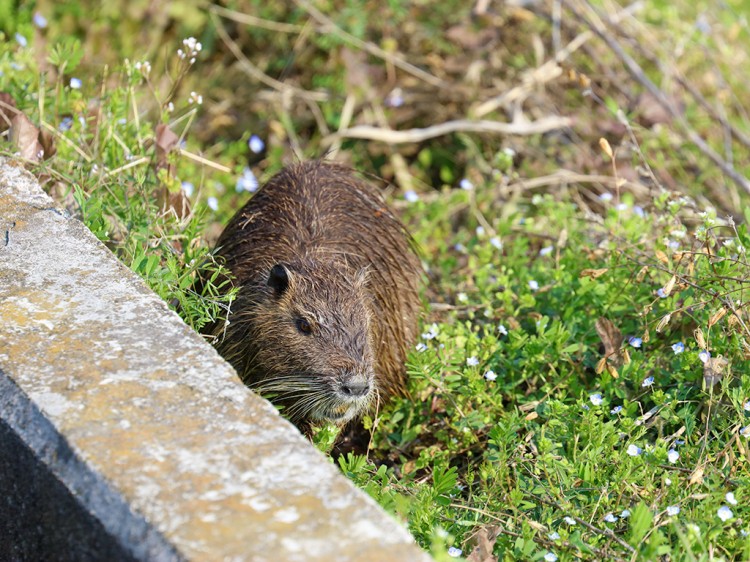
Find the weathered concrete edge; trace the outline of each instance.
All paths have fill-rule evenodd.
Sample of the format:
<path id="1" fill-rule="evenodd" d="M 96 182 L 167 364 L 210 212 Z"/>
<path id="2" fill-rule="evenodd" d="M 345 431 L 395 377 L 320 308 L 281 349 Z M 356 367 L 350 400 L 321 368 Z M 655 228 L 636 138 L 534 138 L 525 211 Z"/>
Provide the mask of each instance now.
<path id="1" fill-rule="evenodd" d="M 187 410 L 188 413 L 194 413 L 205 405 L 207 399 L 212 403 L 216 403 L 221 410 L 229 413 L 241 411 L 248 406 L 252 406 L 256 409 L 250 416 L 244 415 L 236 418 L 241 435 L 248 427 L 254 427 L 250 441 L 256 449 L 251 449 L 255 458 L 242 458 L 240 464 L 230 467 L 232 475 L 220 476 L 212 469 L 213 482 L 237 482 L 242 493 L 249 492 L 255 494 L 260 491 L 261 495 L 251 496 L 248 500 L 257 504 L 256 497 L 262 503 L 271 499 L 273 505 L 280 507 L 290 505 L 290 509 L 281 509 L 283 513 L 274 511 L 266 512 L 267 507 L 259 508 L 252 504 L 260 519 L 261 523 L 254 536 L 268 548 L 278 546 L 292 560 L 330 559 L 332 551 L 340 560 L 417 560 L 428 559 L 426 554 L 418 550 L 404 529 L 383 512 L 371 498 L 359 490 L 355 490 L 352 484 L 347 481 L 308 444 L 304 443 L 299 434 L 294 432 L 287 422 L 277 416 L 272 408 L 265 402 L 250 394 L 246 388 L 227 379 L 226 373 L 221 373 L 222 379 L 217 379 L 215 383 L 198 375 L 193 367 L 186 369 L 184 359 L 174 361 L 174 365 L 165 371 L 149 375 L 145 381 L 147 388 L 157 389 L 162 388 L 167 381 L 164 377 L 169 369 L 171 377 L 177 374 L 177 387 L 169 386 L 182 391 L 190 389 L 195 393 Z M 111 482 L 112 472 L 101 475 L 95 474 L 103 485 L 123 500 L 131 512 L 129 521 L 136 524 L 135 529 L 131 529 L 132 540 L 142 540 L 138 517 L 143 513 L 142 521 L 147 525 L 151 525 L 155 534 L 153 539 L 158 548 L 160 536 L 172 547 L 177 556 L 193 559 L 196 553 L 201 553 L 200 558 L 209 555 L 211 551 L 200 550 L 200 546 L 191 540 L 187 543 L 180 542 L 191 536 L 172 526 L 175 522 L 153 519 L 159 507 L 165 507 L 157 503 L 155 507 L 148 502 L 144 505 L 144 498 L 141 494 L 134 498 L 131 490 L 123 495 L 117 493 L 122 483 L 117 476 Z M 9 374 L 16 375 L 20 373 L 24 384 L 13 391 L 16 397 L 20 395 L 25 398 L 21 403 L 33 406 L 32 410 L 36 410 L 40 417 L 47 420 L 48 424 L 45 428 L 59 434 L 63 427 L 63 434 L 67 436 L 67 427 L 71 427 L 77 432 L 79 428 L 71 425 L 70 419 L 76 418 L 76 412 L 60 410 L 57 406 L 46 399 L 42 402 L 38 402 L 39 384 L 44 388 L 45 382 L 38 383 L 32 375 L 33 369 L 40 365 L 39 360 L 24 360 L 20 365 L 21 371 Z M 162 320 L 164 327 L 175 333 L 186 333 L 181 337 L 200 342 L 206 349 L 204 372 L 212 369 L 224 371 L 230 368 L 218 358 L 212 348 L 208 346 L 194 333 L 189 331 L 165 305 L 140 282 L 128 282 L 123 284 L 143 296 L 147 293 L 145 300 L 149 301 L 149 312 L 169 313 Z M 55 210 L 51 200 L 41 192 L 35 180 L 28 173 L 22 173 L 24 191 L 13 194 L 15 200 L 37 210 L 35 215 L 45 221 L 58 224 L 57 228 L 69 229 L 76 232 L 86 229 L 77 221 L 63 218 L 62 214 Z M 79 432 L 70 435 L 71 441 L 62 436 L 63 451 L 70 450 L 79 465 L 60 463 L 63 478 L 66 470 L 71 470 L 76 467 L 97 473 L 99 466 L 90 464 L 90 451 L 85 447 L 107 445 L 108 441 L 101 442 L 102 433 L 106 436 L 111 435 L 111 419 L 103 419 L 104 424 L 109 424 L 105 430 L 82 436 Z M 14 330 L 21 330 L 20 334 L 27 330 L 29 323 L 41 322 L 41 327 L 32 327 L 29 333 L 36 342 L 36 349 L 40 351 L 45 344 L 46 326 L 59 325 L 69 317 L 55 309 L 51 315 L 24 320 L 25 324 L 18 324 L 7 326 L 0 326 L 0 341 L 13 343 Z M 241 559 L 276 560 L 272 552 L 262 550 L 253 552 L 252 545 L 257 543 L 248 540 L 254 533 L 247 533 L 248 525 L 240 525 L 237 529 L 246 531 L 237 540 L 244 541 L 245 551 L 240 557 L 231 557 L 231 559 Z M 12 240 L 23 241 L 24 236 L 28 242 L 30 234 L 28 229 L 24 232 L 23 219 L 17 226 L 5 220 L 15 212 L 11 207 L 9 215 L 0 216 L 0 234 L 7 232 Z M 99 254 L 106 253 L 106 257 L 121 274 L 126 273 L 125 277 L 135 279 L 135 275 L 124 267 L 86 230 L 87 238 L 98 245 L 96 264 L 102 265 Z M 233 440 L 215 447 L 211 446 L 211 458 L 222 460 L 221 455 L 239 444 L 246 445 L 234 435 Z M 112 384 L 136 380 L 121 376 L 129 371 L 123 372 L 122 367 L 115 367 L 121 370 L 116 377 L 107 377 L 103 381 L 101 374 L 93 375 L 93 384 Z M 241 476 L 254 474 L 259 470 L 269 477 L 263 480 L 260 489 L 257 484 L 249 486 Z M 312 496 L 300 503 L 298 494 L 305 494 L 317 489 L 325 496 L 324 503 Z M 202 487 L 201 490 L 223 497 L 227 494 L 237 494 L 237 491 Z M 332 521 L 337 521 L 337 517 L 327 515 L 320 509 L 339 513 L 339 518 L 343 515 L 346 519 L 338 519 L 340 526 L 329 527 Z M 80 498 L 95 508 L 103 508 L 89 497 L 84 495 Z M 203 496 L 189 495 L 189 500 L 212 501 L 207 494 Z M 290 524 L 292 533 L 287 537 L 281 529 L 280 523 Z M 31 419 L 34 424 L 34 411 L 29 416 L 20 418 L 15 422 L 19 425 Z M 313 529 L 324 529 L 326 533 L 319 538 L 310 534 Z M 193 353 L 186 361 L 195 365 L 196 360 L 200 361 L 199 354 Z M 40 374 L 44 377 L 55 373 L 60 374 L 64 372 L 57 368 Z M 108 522 L 105 517 L 104 522 L 116 528 L 123 521 L 116 519 Z M 158 355 L 159 359 L 169 361 L 169 357 L 160 351 Z M 265 485 L 270 485 L 270 495 L 262 495 Z M 147 558 L 158 559 L 155 552 L 145 554 Z M 75 486 L 68 485 L 68 489 L 78 497 Z M 73 393 L 71 399 L 76 400 L 75 396 L 85 396 L 84 392 Z M 54 458 L 55 446 L 46 451 Z M 70 357 L 87 358 L 85 348 L 83 356 L 74 354 Z M 170 559 L 169 552 L 161 550 L 165 559 Z M 145 459 L 152 459 L 158 452 L 148 451 L 151 456 Z M 277 469 L 282 468 L 278 473 L 269 473 L 264 471 Z M 32 426 L 26 429 L 32 433 L 39 428 Z M 78 373 L 72 375 L 71 381 L 77 382 Z M 181 440 L 172 445 L 179 448 L 183 445 Z M 68 368 L 74 367 L 80 372 L 80 367 L 69 363 Z M 5 172 L 8 168 L 1 170 L 5 167 L 0 160 L 0 171 Z M 14 169 L 12 176 L 17 177 L 20 170 Z M 284 456 L 294 451 L 294 459 Z M 174 331 L 175 321 L 182 327 Z M 0 345 L 0 359 L 3 359 L 3 349 Z M 285 459 L 284 465 L 279 465 L 279 458 Z M 178 487 L 177 490 L 184 494 L 187 490 Z M 120 303 L 112 303 L 112 308 L 117 308 Z M 3 302 L 0 298 L 0 313 L 3 308 Z M 53 270 L 58 270 L 58 264 L 54 263 Z M 122 421 L 134 420 L 126 416 Z M 5 294 L 13 295 L 12 288 L 10 294 L 6 289 Z M 221 544 L 216 542 L 216 531 L 213 544 Z M 42 235 L 35 231 L 32 236 Z M 176 412 L 167 412 L 174 417 Z M 14 353 L 18 357 L 19 349 L 17 349 Z M 133 413 L 126 410 L 123 415 Z M 217 441 L 224 441 L 223 435 Z M 281 519 L 270 517 L 280 515 Z M 105 494 L 105 499 L 113 497 Z M 34 282 L 39 283 L 38 275 Z M 4 289 L 0 286 L 0 295 Z M 141 430 L 149 426 L 142 425 Z M 308 527 L 313 521 L 313 528 Z M 287 520 L 291 514 L 294 518 Z M 41 247 L 37 244 L 30 247 Z M 299 527 L 303 523 L 308 526 Z M 187 505 L 184 500 L 181 505 Z M 302 483 L 306 478 L 307 484 Z M 41 230 L 48 230 L 42 226 Z M 217 366 L 217 361 L 222 364 Z"/>
<path id="2" fill-rule="evenodd" d="M 184 560 L 172 544 L 151 524 L 142 516 L 133 512 L 122 495 L 77 456 L 67 441 L 21 389 L 0 368 L 0 419 L 6 422 L 49 472 L 59 479 L 72 494 L 81 501 L 123 548 L 138 559 L 161 561 Z"/>

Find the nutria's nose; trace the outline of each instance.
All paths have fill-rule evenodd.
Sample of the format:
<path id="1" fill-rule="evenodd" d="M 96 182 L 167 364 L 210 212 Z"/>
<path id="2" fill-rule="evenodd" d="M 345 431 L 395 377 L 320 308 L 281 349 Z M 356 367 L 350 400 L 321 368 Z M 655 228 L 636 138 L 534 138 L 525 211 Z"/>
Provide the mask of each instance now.
<path id="1" fill-rule="evenodd" d="M 340 388 L 342 393 L 345 395 L 353 397 L 360 397 L 366 395 L 370 390 L 370 383 L 366 380 L 351 379 L 342 383 Z"/>

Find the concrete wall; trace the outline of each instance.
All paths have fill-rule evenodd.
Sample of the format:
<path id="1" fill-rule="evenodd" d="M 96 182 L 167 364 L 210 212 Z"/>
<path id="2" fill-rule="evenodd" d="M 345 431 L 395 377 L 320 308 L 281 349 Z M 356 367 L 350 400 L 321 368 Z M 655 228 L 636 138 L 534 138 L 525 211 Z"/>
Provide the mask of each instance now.
<path id="1" fill-rule="evenodd" d="M 371 499 L 357 489 L 264 400 L 244 388 L 229 365 L 80 224 L 57 210 L 32 177 L 15 163 L 0 161 L 0 559 L 18 560 L 267 560 L 271 561 L 358 560 L 387 561 L 428 560 L 401 525 L 385 514 Z"/>

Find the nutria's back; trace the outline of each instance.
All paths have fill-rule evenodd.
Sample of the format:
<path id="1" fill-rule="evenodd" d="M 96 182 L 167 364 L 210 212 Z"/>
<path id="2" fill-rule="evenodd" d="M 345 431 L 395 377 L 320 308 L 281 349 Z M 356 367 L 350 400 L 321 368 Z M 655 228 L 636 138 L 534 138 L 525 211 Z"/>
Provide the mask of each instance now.
<path id="1" fill-rule="evenodd" d="M 416 335 L 419 305 L 418 290 L 420 266 L 407 233 L 373 188 L 343 166 L 315 161 L 287 167 L 274 177 L 232 218 L 218 241 L 216 253 L 223 257 L 241 289 L 226 324 L 212 327 L 219 351 L 232 363 L 247 384 L 273 394 L 297 422 L 324 418 L 343 422 L 362 413 L 377 399 L 405 390 L 405 356 Z"/>

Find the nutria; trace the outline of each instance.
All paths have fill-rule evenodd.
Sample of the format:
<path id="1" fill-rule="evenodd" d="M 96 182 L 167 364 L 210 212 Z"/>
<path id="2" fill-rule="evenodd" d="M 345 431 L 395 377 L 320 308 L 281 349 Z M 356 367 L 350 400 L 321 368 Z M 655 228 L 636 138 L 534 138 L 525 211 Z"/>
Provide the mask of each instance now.
<path id="1" fill-rule="evenodd" d="M 283 407 L 284 413 L 300 427 L 319 421 L 332 421 L 341 425 L 360 416 L 378 402 L 405 391 L 405 358 L 416 336 L 419 305 L 418 286 L 421 268 L 412 242 L 401 222 L 385 205 L 376 190 L 344 166 L 326 162 L 314 161 L 288 166 L 272 178 L 229 222 L 216 244 L 215 255 L 222 257 L 240 289 L 226 321 L 209 328 L 219 352 L 233 365 L 244 382 Z"/>

